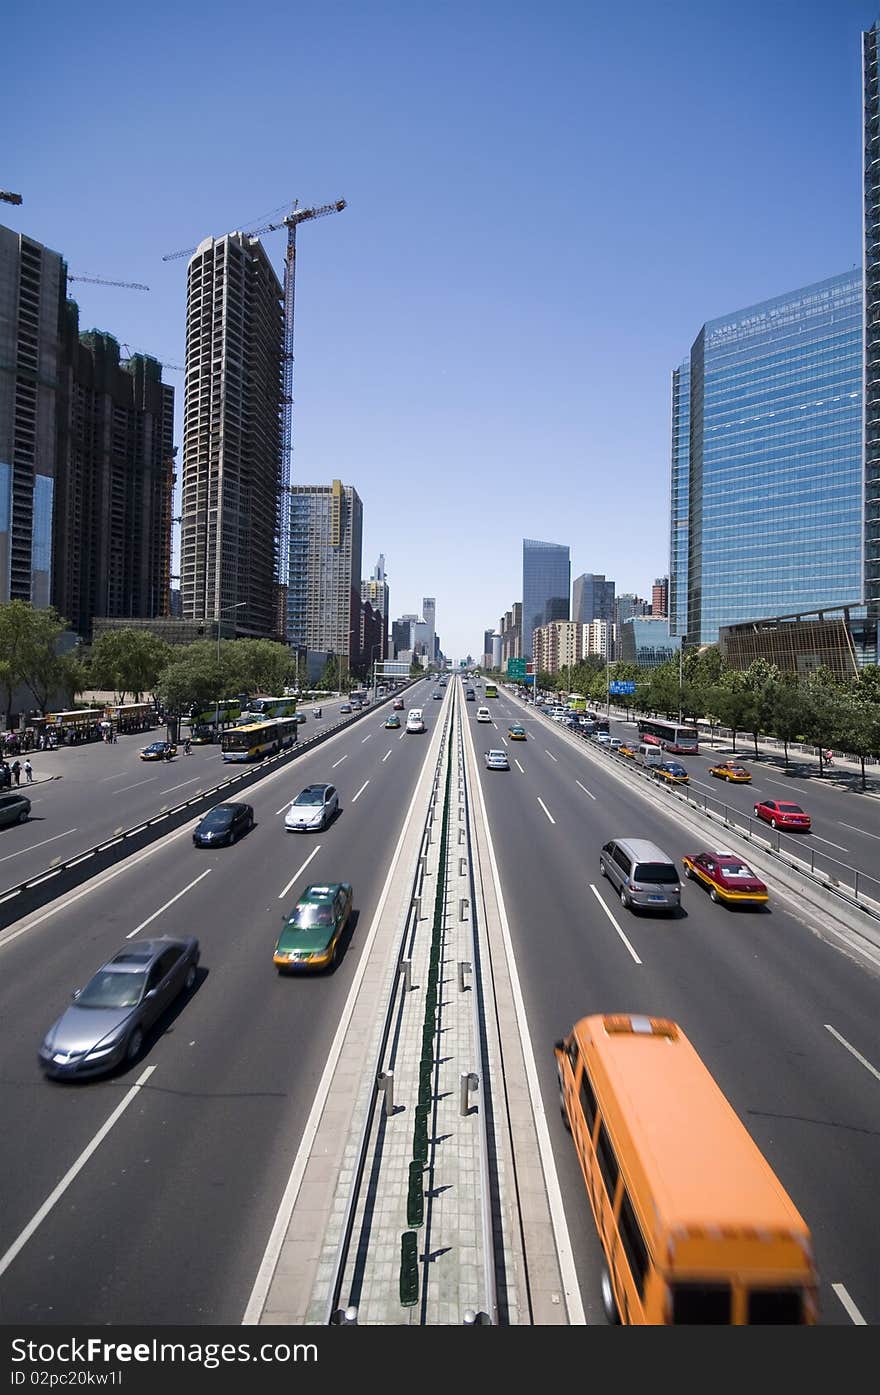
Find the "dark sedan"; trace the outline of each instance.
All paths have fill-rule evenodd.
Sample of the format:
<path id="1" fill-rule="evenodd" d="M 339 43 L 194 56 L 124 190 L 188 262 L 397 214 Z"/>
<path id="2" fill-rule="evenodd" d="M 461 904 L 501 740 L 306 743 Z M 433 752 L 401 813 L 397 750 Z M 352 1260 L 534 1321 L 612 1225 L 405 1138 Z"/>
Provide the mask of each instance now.
<path id="1" fill-rule="evenodd" d="M 122 1061 L 133 1063 L 141 1052 L 145 1034 L 180 993 L 194 988 L 199 957 L 199 941 L 194 937 L 137 941 L 124 947 L 95 973 L 86 986 L 74 993 L 72 1003 L 47 1032 L 39 1051 L 39 1064 L 48 1076 L 67 1079 L 101 1073 L 112 1069 Z"/>
<path id="2" fill-rule="evenodd" d="M 193 844 L 198 847 L 213 847 L 231 844 L 254 827 L 254 815 L 252 806 L 245 803 L 230 802 L 218 805 L 205 814 L 193 832 Z"/>

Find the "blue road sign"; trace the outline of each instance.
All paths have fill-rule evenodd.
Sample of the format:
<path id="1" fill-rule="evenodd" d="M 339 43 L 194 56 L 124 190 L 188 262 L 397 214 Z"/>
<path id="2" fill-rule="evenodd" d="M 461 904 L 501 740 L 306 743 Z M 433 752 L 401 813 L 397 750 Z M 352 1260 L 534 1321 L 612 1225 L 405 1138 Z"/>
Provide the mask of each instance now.
<path id="1" fill-rule="evenodd" d="M 610 693 L 615 695 L 632 694 L 636 691 L 636 685 L 634 681 L 615 680 L 610 682 L 609 689 Z"/>

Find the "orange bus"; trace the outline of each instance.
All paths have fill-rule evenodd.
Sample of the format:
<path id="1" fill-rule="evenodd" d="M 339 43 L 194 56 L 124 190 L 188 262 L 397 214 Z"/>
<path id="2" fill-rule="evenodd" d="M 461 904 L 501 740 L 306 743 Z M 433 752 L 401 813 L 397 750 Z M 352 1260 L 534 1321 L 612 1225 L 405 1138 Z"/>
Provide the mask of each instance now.
<path id="1" fill-rule="evenodd" d="M 602 1304 L 609 1323 L 643 1324 L 787 1325 L 816 1323 L 818 1281 L 808 1226 L 679 1025 L 667 1020 L 636 1015 L 584 1017 L 555 1048 L 563 1120 L 573 1137 L 605 1258 L 601 1279 Z"/>

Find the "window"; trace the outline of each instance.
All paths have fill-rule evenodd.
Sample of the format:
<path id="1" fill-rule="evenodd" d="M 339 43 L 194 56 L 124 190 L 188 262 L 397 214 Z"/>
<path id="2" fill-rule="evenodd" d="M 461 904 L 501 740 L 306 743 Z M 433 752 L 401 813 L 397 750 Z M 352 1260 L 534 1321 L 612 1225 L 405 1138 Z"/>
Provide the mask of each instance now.
<path id="1" fill-rule="evenodd" d="M 649 1259 L 646 1245 L 625 1186 L 622 1193 L 618 1227 L 621 1240 L 633 1278 L 640 1296 L 644 1294 L 644 1280 L 649 1264 Z"/>
<path id="2" fill-rule="evenodd" d="M 624 852 L 618 847 L 616 847 L 613 854 L 614 860 L 627 876 L 631 869 L 631 864 L 630 860 Z"/>
<path id="3" fill-rule="evenodd" d="M 580 1093 L 581 1104 L 588 1130 L 591 1136 L 597 1111 L 595 1095 L 585 1067 L 584 1067 L 581 1084 Z"/>
<path id="4" fill-rule="evenodd" d="M 756 1289 L 748 1292 L 748 1315 L 747 1320 L 749 1325 L 798 1325 L 804 1322 L 802 1293 L 799 1289 L 791 1288 L 781 1289 Z"/>
<path id="5" fill-rule="evenodd" d="M 678 1283 L 672 1286 L 673 1325 L 731 1325 L 731 1289 L 729 1284 Z"/>
<path id="6" fill-rule="evenodd" d="M 599 1133 L 596 1148 L 600 1170 L 609 1199 L 613 1202 L 619 1171 L 617 1160 L 610 1142 L 604 1123 L 600 1123 Z"/>

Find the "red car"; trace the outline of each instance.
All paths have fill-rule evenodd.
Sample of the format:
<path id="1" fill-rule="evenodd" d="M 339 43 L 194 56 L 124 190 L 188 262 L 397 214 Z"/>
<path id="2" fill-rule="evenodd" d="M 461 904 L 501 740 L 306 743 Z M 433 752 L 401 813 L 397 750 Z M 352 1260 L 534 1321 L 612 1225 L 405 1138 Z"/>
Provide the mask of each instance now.
<path id="1" fill-rule="evenodd" d="M 727 905 L 740 904 L 765 904 L 768 899 L 768 888 L 737 854 L 727 850 L 699 852 L 682 858 L 687 879 L 697 881 L 708 889 L 711 899 L 715 902 L 720 901 Z"/>
<path id="2" fill-rule="evenodd" d="M 807 831 L 811 830 L 811 817 L 798 805 L 794 803 L 774 800 L 766 800 L 755 804 L 754 809 L 755 816 L 770 823 L 773 828 Z"/>

